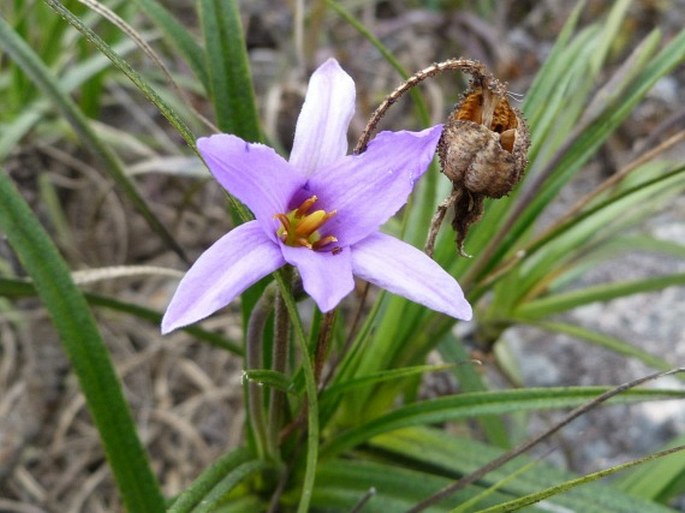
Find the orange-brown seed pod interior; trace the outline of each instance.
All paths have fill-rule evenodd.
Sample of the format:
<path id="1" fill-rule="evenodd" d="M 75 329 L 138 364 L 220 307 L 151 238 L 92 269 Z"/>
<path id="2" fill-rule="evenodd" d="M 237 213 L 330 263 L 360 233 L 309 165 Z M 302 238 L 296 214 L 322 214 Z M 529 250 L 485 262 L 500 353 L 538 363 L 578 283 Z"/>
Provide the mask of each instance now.
<path id="1" fill-rule="evenodd" d="M 483 88 L 479 88 L 467 95 L 453 116 L 457 120 L 471 121 L 485 126 L 494 132 L 501 134 L 500 141 L 503 149 L 512 153 L 518 125 L 516 116 L 507 99 Z"/>

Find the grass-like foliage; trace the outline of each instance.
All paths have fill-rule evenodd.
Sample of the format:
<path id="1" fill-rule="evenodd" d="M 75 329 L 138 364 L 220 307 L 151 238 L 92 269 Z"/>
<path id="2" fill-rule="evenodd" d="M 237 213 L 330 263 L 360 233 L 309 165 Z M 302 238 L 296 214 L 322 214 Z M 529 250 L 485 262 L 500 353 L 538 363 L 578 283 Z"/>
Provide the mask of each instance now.
<path id="1" fill-rule="evenodd" d="M 668 512 L 685 489 L 682 436 L 650 454 L 630 454 L 620 463 L 580 475 L 524 453 L 547 442 L 568 424 L 601 405 L 684 400 L 683 389 L 637 387 L 681 371 L 666 347 L 658 353 L 573 320 L 573 309 L 685 284 L 682 271 L 600 281 L 590 273 L 627 254 L 650 252 L 683 261 L 685 246 L 638 231 L 685 192 L 685 166 L 664 156 L 685 139 L 685 130 L 663 124 L 637 149 L 624 148 L 620 165 L 579 194 L 567 194 L 598 160 L 645 103 L 649 92 L 685 62 L 685 32 L 630 31 L 632 1 L 607 2 L 602 10 L 579 1 L 565 19 L 518 104 L 514 94 L 497 98 L 513 105 L 529 143 L 526 172 L 506 197 L 485 200 L 482 218 L 470 225 L 461 256 L 448 222 L 437 231 L 431 259 L 421 252 L 437 208 L 454 187 L 432 160 L 448 112 L 435 93 L 453 103 L 468 87 L 456 68 L 476 76 L 487 109 L 486 81 L 497 95 L 508 79 L 464 56 L 437 53 L 406 60 L 369 23 L 370 8 L 343 1 L 273 2 L 290 27 L 285 33 L 272 34 L 279 59 L 268 84 L 254 79 L 263 54 L 248 52 L 256 11 L 236 0 L 199 0 L 183 8 L 156 0 L 114 1 L 16 0 L 0 7 L 0 231 L 0 357 L 12 357 L 15 338 L 30 331 L 37 303 L 46 312 L 77 379 L 89 414 L 79 426 L 95 426 L 120 502 L 128 512 L 499 512 L 503 511 Z M 141 415 L 141 402 L 155 402 L 166 386 L 151 386 L 151 398 L 135 386 L 156 378 L 126 380 L 128 369 L 138 367 L 154 347 L 172 351 L 182 342 L 232 366 L 232 384 L 242 408 L 228 446 L 210 443 L 192 416 Z M 561 334 L 659 372 L 631 382 L 527 388 L 502 339 L 508 329 L 532 326 L 552 337 Z M 204 468 L 172 469 L 155 440 L 165 425 L 209 457 Z M 484 1 L 467 8 L 456 2 L 410 2 L 423 14 L 485 23 L 501 5 Z M 211 401 L 227 401 L 195 362 L 186 360 L 180 372 Z M 345 50 L 330 26 L 374 58 L 377 69 Z M 557 420 L 528 438 L 527 420 L 552 410 Z M 359 141 L 351 156 L 342 157 L 341 148 L 349 120 Z M 441 394 L 427 385 L 436 374 L 458 384 Z M 116 336 L 125 337 L 136 362 L 121 363 Z M 6 484 L 21 456 L 0 472 L 0 491 L 16 491 Z M 294 122 L 311 72 L 313 77 L 293 143 Z M 10 364 L 0 363 L 0 387 L 11 374 Z M 363 129 L 377 103 L 382 114 Z M 368 90 L 373 82 L 389 85 L 387 91 Z M 21 496 L 5 502 L 12 512 Z M 167 310 L 173 290 L 190 266 Z"/>

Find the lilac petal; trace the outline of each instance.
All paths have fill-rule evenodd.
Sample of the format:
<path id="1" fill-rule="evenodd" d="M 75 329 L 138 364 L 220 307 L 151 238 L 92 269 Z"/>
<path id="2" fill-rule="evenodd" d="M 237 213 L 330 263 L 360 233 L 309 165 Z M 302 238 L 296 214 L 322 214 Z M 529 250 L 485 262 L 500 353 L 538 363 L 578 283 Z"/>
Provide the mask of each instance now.
<path id="1" fill-rule="evenodd" d="M 370 236 L 352 247 L 352 266 L 354 275 L 396 294 L 400 295 L 434 310 L 462 320 L 471 320 L 472 310 L 456 280 L 425 254 L 407 243 L 379 232 Z"/>
<path id="2" fill-rule="evenodd" d="M 306 248 L 282 246 L 283 255 L 287 261 L 298 269 L 303 282 L 303 287 L 316 303 L 321 311 L 327 312 L 336 307 L 341 300 L 354 289 L 354 285 L 349 248 L 345 248 L 339 253 L 313 251 Z"/>
<path id="3" fill-rule="evenodd" d="M 364 153 L 343 158 L 331 166 L 323 169 L 308 180 L 307 187 L 320 198 L 317 207 L 327 210 L 337 210 L 337 214 L 326 223 L 325 232 L 338 238 L 340 245 L 351 245 L 374 232 L 404 205 L 416 182 L 430 165 L 443 127 L 439 125 L 419 132 L 383 132 L 377 135 Z"/>
<path id="4" fill-rule="evenodd" d="M 354 112 L 355 86 L 351 77 L 341 68 L 336 60 L 331 58 L 322 64 L 312 75 L 310 79 L 304 104 L 298 118 L 292 149 L 289 161 L 292 165 L 308 175 L 344 156 L 348 149 L 347 131 Z"/>
<path id="5" fill-rule="evenodd" d="M 226 190 L 248 206 L 267 233 L 274 233 L 277 225 L 273 219 L 273 214 L 286 212 L 289 201 L 294 191 L 306 181 L 303 176 L 271 148 L 262 144 L 248 143 L 240 138 L 229 134 L 218 134 L 198 139 L 197 144 L 199 150 L 214 177 Z"/>
<path id="6" fill-rule="evenodd" d="M 228 304 L 246 289 L 257 281 L 285 264 L 279 246 L 268 239 L 256 221 L 251 221 L 241 225 L 222 237 L 203 253 L 183 277 L 167 309 L 162 321 L 162 334 L 167 333 L 175 329 L 203 319 Z"/>

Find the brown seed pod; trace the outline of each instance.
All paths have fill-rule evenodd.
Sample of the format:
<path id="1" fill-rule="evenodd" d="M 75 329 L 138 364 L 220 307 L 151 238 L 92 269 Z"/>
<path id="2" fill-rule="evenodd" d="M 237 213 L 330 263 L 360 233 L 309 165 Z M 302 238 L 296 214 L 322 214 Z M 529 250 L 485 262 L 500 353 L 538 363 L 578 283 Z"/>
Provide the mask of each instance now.
<path id="1" fill-rule="evenodd" d="M 499 198 L 508 194 L 521 179 L 527 163 L 526 155 L 529 145 L 529 137 L 527 128 L 520 112 L 509 104 L 506 87 L 486 72 L 476 76 L 461 102 L 455 108 L 445 125 L 438 147 L 442 172 L 453 182 L 453 191 L 450 203 L 454 205 L 455 216 L 452 225 L 457 233 L 457 246 L 459 253 L 463 255 L 463 244 L 470 225 L 482 216 L 484 198 Z"/>
<path id="2" fill-rule="evenodd" d="M 433 64 L 415 73 L 386 97 L 369 119 L 353 151 L 359 153 L 364 152 L 382 117 L 403 95 L 427 79 L 447 71 L 460 71 L 471 75 L 473 79 L 470 87 L 445 124 L 438 148 L 442 171 L 453 182 L 453 192 L 439 206 L 431 223 L 424 251 L 432 257 L 436 237 L 447 210 L 454 207 L 455 216 L 452 225 L 457 233 L 458 252 L 463 255 L 463 243 L 469 226 L 482 216 L 484 197 L 498 198 L 509 193 L 521 177 L 527 163 L 526 156 L 529 144 L 529 135 L 521 113 L 509 105 L 507 88 L 493 76 L 479 61 L 463 58 L 456 58 Z"/>

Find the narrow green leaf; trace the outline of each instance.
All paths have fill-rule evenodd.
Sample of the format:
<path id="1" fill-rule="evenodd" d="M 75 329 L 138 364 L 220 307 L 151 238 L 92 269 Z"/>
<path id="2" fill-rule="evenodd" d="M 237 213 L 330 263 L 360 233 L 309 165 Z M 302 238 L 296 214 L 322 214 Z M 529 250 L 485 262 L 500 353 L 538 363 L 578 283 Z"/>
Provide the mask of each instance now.
<path id="1" fill-rule="evenodd" d="M 568 180 L 599 147 L 629 114 L 658 80 L 669 73 L 685 59 L 685 29 L 655 56 L 646 63 L 644 58 L 652 52 L 658 34 L 650 33 L 641 44 L 633 57 L 635 66 L 643 66 L 637 77 L 632 69 L 626 70 L 627 76 L 632 79 L 627 83 L 622 81 L 619 87 L 625 92 L 619 97 L 609 93 L 614 102 L 604 103 L 604 109 L 593 116 L 592 121 L 563 156 L 556 163 L 553 180 L 549 181 L 533 203 L 542 204 L 549 201 L 549 197 L 555 195 Z M 522 216 L 518 223 L 525 223 Z"/>
<path id="2" fill-rule="evenodd" d="M 210 92 L 209 76 L 204 58 L 204 51 L 192 36 L 187 27 L 183 25 L 176 19 L 172 13 L 156 0 L 135 0 L 155 24 L 161 29 L 165 36 L 167 41 L 179 50 L 180 54 L 185 58 L 188 64 L 203 85 L 206 91 Z"/>
<path id="3" fill-rule="evenodd" d="M 183 260 L 187 261 L 184 251 L 157 217 L 150 209 L 135 186 L 126 175 L 121 162 L 111 150 L 94 132 L 85 117 L 70 97 L 59 88 L 56 80 L 28 44 L 18 36 L 4 19 L 0 17 L 0 44 L 38 87 L 48 96 L 58 110 L 69 122 L 84 144 L 105 166 L 112 178 L 143 216 L 153 231 L 159 235 Z M 58 13 L 66 12 L 72 18 L 74 17 L 57 2 Z M 56 0 L 46 0 L 52 6 Z M 84 30 L 89 30 L 77 21 Z"/>
<path id="4" fill-rule="evenodd" d="M 201 473 L 199 477 L 180 494 L 173 502 L 167 513 L 188 513 L 206 497 L 211 491 L 216 486 L 228 475 L 238 467 L 250 461 L 250 453 L 242 447 L 221 457 Z"/>
<path id="5" fill-rule="evenodd" d="M 685 30 L 683 30 L 665 47 L 647 63 L 637 76 L 625 88 L 625 92 L 603 111 L 593 118 L 592 122 L 573 139 L 549 162 L 544 164 L 552 170 L 551 178 L 545 181 L 544 187 L 536 193 L 535 197 L 525 204 L 525 209 L 512 226 L 507 226 L 507 230 L 494 250 L 493 256 L 486 265 L 482 266 L 481 276 L 486 275 L 491 269 L 534 224 L 536 218 L 574 174 L 592 155 L 629 114 L 658 80 L 670 72 L 685 59 Z M 492 239 L 499 241 L 500 236 Z"/>
<path id="6" fill-rule="evenodd" d="M 407 405 L 365 423 L 361 424 L 333 437 L 321 449 L 322 457 L 329 457 L 363 443 L 377 435 L 405 427 L 478 417 L 484 415 L 496 415 L 519 412 L 572 407 L 577 406 L 607 390 L 600 387 L 575 387 L 557 388 L 538 388 L 517 389 L 493 392 L 475 392 L 437 398 Z M 638 389 L 629 391 L 609 402 L 618 403 L 685 397 L 685 391 L 673 390 L 668 391 L 662 390 Z"/>
<path id="7" fill-rule="evenodd" d="M 550 96 L 551 92 L 555 90 L 556 82 L 563 74 L 567 63 L 561 58 L 570 41 L 586 2 L 586 0 L 578 2 L 568 17 L 547 58 L 538 72 L 527 93 L 524 105 L 524 110 L 529 117 L 530 124 L 537 125 L 537 116 L 546 109 L 546 101 Z"/>
<path id="8" fill-rule="evenodd" d="M 420 375 L 426 373 L 443 371 L 455 367 L 455 364 L 443 364 L 441 365 L 424 365 L 381 371 L 370 375 L 362 376 L 336 384 L 325 389 L 321 396 L 320 401 L 322 405 L 336 399 L 340 395 L 361 387 L 367 387 L 374 384 L 382 382 Z"/>
<path id="9" fill-rule="evenodd" d="M 163 315 L 161 312 L 153 310 L 128 302 L 123 302 L 113 298 L 90 293 L 84 293 L 85 298 L 91 306 L 100 307 L 134 316 L 159 326 Z M 229 351 L 239 356 L 243 356 L 243 349 L 236 343 L 229 340 L 217 333 L 208 331 L 196 326 L 188 326 L 180 329 L 199 339 L 221 349 Z M 0 278 L 0 296 L 12 298 L 25 297 L 32 297 L 36 295 L 36 291 L 32 283 L 22 280 L 15 280 L 7 278 Z"/>
<path id="10" fill-rule="evenodd" d="M 647 235 L 615 235 L 594 248 L 590 247 L 587 251 L 574 260 L 573 267 L 560 276 L 554 280 L 554 288 L 560 290 L 575 282 L 586 273 L 611 260 L 622 256 L 626 254 L 639 252 L 647 254 L 651 253 L 685 260 L 685 245 L 672 241 L 660 239 Z"/>
<path id="11" fill-rule="evenodd" d="M 502 456 L 504 451 L 473 439 L 455 436 L 447 433 L 443 430 L 430 428 L 408 428 L 374 437 L 369 443 L 375 451 L 383 451 L 387 458 L 401 462 L 403 468 L 414 467 L 422 470 L 426 477 L 447 476 L 451 478 L 470 474 Z M 584 486 L 572 489 L 566 494 L 557 496 L 538 509 L 534 506 L 523 511 L 571 511 L 579 513 L 672 513 L 671 509 L 644 499 L 630 496 L 603 483 L 590 483 Z M 513 498 L 531 494 L 578 477 L 544 461 L 538 461 L 536 466 L 528 472 L 519 475 L 507 484 L 505 492 Z M 536 460 L 527 456 L 519 456 L 514 460 L 489 472 L 478 481 L 479 485 L 486 488 L 506 478 L 523 465 Z M 406 482 L 405 487 L 411 487 L 413 482 Z M 422 499 L 432 494 L 426 493 Z"/>
<path id="12" fill-rule="evenodd" d="M 654 210 L 685 189 L 685 167 L 659 175 L 653 179 L 642 182 L 594 206 L 586 211 L 564 218 L 537 239 L 521 249 L 522 259 L 504 275 L 500 275 L 500 282 L 497 287 L 497 299 L 499 311 L 510 311 L 515 305 L 529 301 L 544 291 L 555 293 L 562 284 L 569 281 L 569 275 L 578 275 L 577 267 L 582 267 L 582 262 L 593 250 L 597 251 L 617 234 L 640 222 Z M 511 301 L 504 303 L 502 295 L 506 295 Z M 494 302 L 491 311 L 496 311 Z"/>
<path id="13" fill-rule="evenodd" d="M 354 28 L 378 50 L 381 54 L 395 69 L 405 81 L 410 75 L 389 49 L 384 46 L 380 40 L 376 37 L 353 15 L 346 10 L 339 2 L 332 0 L 326 0 L 326 3 L 331 7 L 347 22 Z M 430 115 L 424 99 L 416 90 L 412 89 L 409 93 L 416 107 L 419 120 L 424 126 L 430 124 Z"/>
<path id="14" fill-rule="evenodd" d="M 666 360 L 632 345 L 620 339 L 606 335 L 572 324 L 546 321 L 528 322 L 524 319 L 517 319 L 511 321 L 532 325 L 551 332 L 560 333 L 581 339 L 623 355 L 629 357 L 637 359 L 657 370 L 667 370 L 673 367 Z"/>
<path id="15" fill-rule="evenodd" d="M 647 499 L 656 500 L 666 504 L 670 499 L 682 493 L 685 489 L 685 459 L 682 454 L 665 457 L 652 461 L 641 467 L 616 480 L 615 486 L 633 496 Z M 667 445 L 668 449 L 685 443 L 685 436 L 681 435 Z"/>
<path id="16" fill-rule="evenodd" d="M 22 107 L 22 111 L 9 123 L 5 126 L 0 134 L 0 161 L 4 160 L 19 142 L 31 129 L 37 123 L 43 119 L 50 106 L 50 102 L 42 97 Z M 59 89 L 65 93 L 69 93 L 96 74 L 104 70 L 110 63 L 106 57 L 99 53 L 77 63 L 59 78 Z M 135 43 L 129 40 L 125 40 L 114 47 L 116 51 L 122 55 L 126 55 L 136 48 Z M 60 23 L 59 18 L 54 18 Z"/>
<path id="17" fill-rule="evenodd" d="M 529 495 L 489 508 L 480 511 L 477 513 L 502 513 L 520 510 L 524 507 L 537 503 L 545 499 L 568 491 L 576 487 L 616 473 L 623 470 L 684 450 L 685 446 L 680 446 L 675 448 L 650 455 L 630 461 L 629 462 L 583 476 Z"/>
<path id="18" fill-rule="evenodd" d="M 124 502 L 130 512 L 161 512 L 165 510 L 161 493 L 147 460 L 109 355 L 85 300 L 71 279 L 69 269 L 19 193 L 14 187 L 5 171 L 0 169 L 0 228 L 7 236 L 28 274 L 32 277 L 39 295 L 49 312 L 81 385 L 90 412 L 101 437 L 105 452 Z"/>
<path id="19" fill-rule="evenodd" d="M 248 141 L 255 142 L 261 140 L 261 131 L 255 101 L 251 76 L 240 16 L 236 0 L 200 0 L 200 15 L 205 41 L 207 65 L 211 87 L 212 98 L 216 114 L 218 127 L 223 131 L 237 135 Z"/>
<path id="20" fill-rule="evenodd" d="M 44 0 L 52 9 L 80 32 L 122 72 L 127 76 L 146 98 L 154 104 L 183 138 L 190 148 L 196 151 L 195 137 L 184 121 L 178 115 L 155 91 L 153 87 L 149 84 L 118 54 L 101 38 L 83 23 L 58 0 Z"/>
<path id="21" fill-rule="evenodd" d="M 559 75 L 550 79 L 547 94 L 543 99 L 542 107 L 536 114 L 525 111 L 530 128 L 531 144 L 528 154 L 529 164 L 525 179 L 529 181 L 537 175 L 540 166 L 536 165 L 539 160 L 547 161 L 563 142 L 572 128 L 576 124 L 586 98 L 588 85 L 592 84 L 588 76 L 588 68 L 593 49 L 591 44 L 596 38 L 599 30 L 596 26 L 585 29 L 565 48 L 556 66 L 564 66 Z M 525 108 L 536 99 L 528 93 Z M 540 77 L 541 70 L 535 75 Z M 578 86 L 582 83 L 583 87 Z"/>
<path id="22" fill-rule="evenodd" d="M 514 311 L 513 316 L 533 320 L 572 309 L 590 303 L 610 300 L 633 294 L 658 291 L 667 287 L 685 284 L 685 273 L 677 273 L 647 279 L 597 285 L 565 293 L 560 293 L 525 303 Z"/>
<path id="23" fill-rule="evenodd" d="M 657 50 L 662 36 L 660 30 L 654 29 L 645 37 L 623 62 L 606 83 L 593 95 L 592 100 L 586 107 L 584 120 L 589 119 L 604 111 L 607 106 L 615 102 L 618 98 L 624 94 L 627 87 L 653 57 Z"/>
<path id="24" fill-rule="evenodd" d="M 404 462 L 381 463 L 377 461 L 368 461 L 357 459 L 340 459 L 323 462 L 317 476 L 317 486 L 313 493 L 312 503 L 316 511 L 337 512 L 351 512 L 364 496 L 371 495 L 361 511 L 365 513 L 398 513 L 407 511 L 420 500 L 449 484 L 451 479 L 444 476 L 409 468 Z M 447 499 L 440 507 L 426 510 L 430 513 L 442 513 L 468 499 L 482 490 L 479 485 L 475 485 Z M 485 505 L 492 505 L 515 496 L 505 492 L 496 492 L 485 500 Z"/>
<path id="25" fill-rule="evenodd" d="M 207 492 L 191 511 L 194 513 L 209 513 L 217 510 L 220 505 L 227 501 L 227 495 L 241 482 L 258 472 L 273 466 L 264 460 L 250 460 L 232 468 L 229 473 L 222 477 L 222 479 Z"/>
<path id="26" fill-rule="evenodd" d="M 486 435 L 489 442 L 494 445 L 505 448 L 509 448 L 510 444 L 506 426 L 502 418 L 495 415 L 479 417 L 478 421 Z M 454 370 L 454 374 L 458 381 L 460 388 L 463 392 L 479 392 L 487 390 L 487 387 L 477 365 L 457 365 Z M 464 345 L 461 340 L 456 340 L 451 336 L 445 336 L 438 348 L 444 359 L 449 362 L 467 362 L 471 356 Z"/>
<path id="27" fill-rule="evenodd" d="M 523 465 L 519 468 L 513 471 L 506 476 L 500 479 L 492 485 L 479 494 L 476 495 L 472 498 L 462 503 L 457 507 L 450 511 L 450 513 L 467 513 L 473 510 L 469 509 L 480 503 L 485 499 L 501 488 L 536 466 L 541 461 L 537 460 L 533 460 Z"/>
<path id="28" fill-rule="evenodd" d="M 257 383 L 271 387 L 287 393 L 295 393 L 295 390 L 292 379 L 282 373 L 268 369 L 248 369 L 243 372 L 244 379 L 257 382 Z"/>
<path id="29" fill-rule="evenodd" d="M 267 511 L 267 503 L 254 495 L 250 495 L 242 497 L 236 498 L 231 498 L 231 502 L 228 504 L 223 504 L 217 507 L 212 513 L 247 513 Z"/>
<path id="30" fill-rule="evenodd" d="M 616 38 L 623 24 L 624 19 L 632 0 L 619 0 L 614 2 L 606 19 L 602 24 L 602 31 L 596 48 L 591 60 L 592 75 L 599 73 L 610 49 L 615 43 Z"/>

